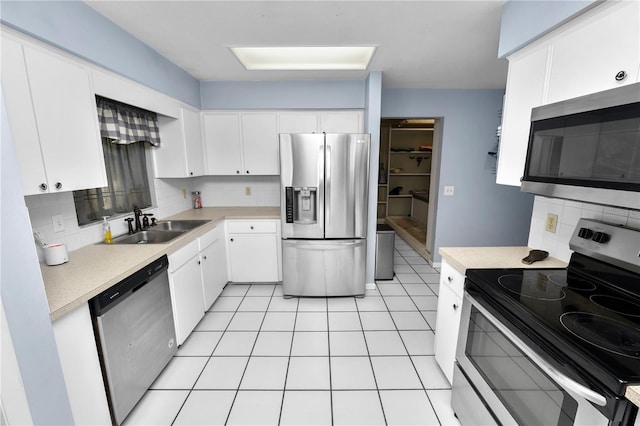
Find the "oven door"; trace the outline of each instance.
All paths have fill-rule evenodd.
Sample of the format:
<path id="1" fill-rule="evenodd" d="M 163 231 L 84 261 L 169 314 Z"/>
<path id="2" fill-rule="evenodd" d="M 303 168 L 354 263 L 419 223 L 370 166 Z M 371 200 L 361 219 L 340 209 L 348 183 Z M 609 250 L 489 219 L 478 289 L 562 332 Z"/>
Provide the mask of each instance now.
<path id="1" fill-rule="evenodd" d="M 606 405 L 605 397 L 565 376 L 536 353 L 465 291 L 456 359 L 457 363 L 454 375 L 452 399 L 453 408 L 462 425 L 482 424 L 525 425 L 607 425 L 610 421 L 591 404 Z"/>

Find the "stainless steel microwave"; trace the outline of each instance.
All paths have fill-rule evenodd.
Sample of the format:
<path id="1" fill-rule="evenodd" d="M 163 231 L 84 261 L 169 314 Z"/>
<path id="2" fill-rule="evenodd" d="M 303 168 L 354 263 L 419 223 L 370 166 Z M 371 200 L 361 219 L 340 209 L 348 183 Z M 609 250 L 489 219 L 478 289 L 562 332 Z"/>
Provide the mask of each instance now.
<path id="1" fill-rule="evenodd" d="M 532 109 L 528 149 L 521 191 L 552 197 L 634 209 L 640 210 L 640 82 L 613 89 Z"/>

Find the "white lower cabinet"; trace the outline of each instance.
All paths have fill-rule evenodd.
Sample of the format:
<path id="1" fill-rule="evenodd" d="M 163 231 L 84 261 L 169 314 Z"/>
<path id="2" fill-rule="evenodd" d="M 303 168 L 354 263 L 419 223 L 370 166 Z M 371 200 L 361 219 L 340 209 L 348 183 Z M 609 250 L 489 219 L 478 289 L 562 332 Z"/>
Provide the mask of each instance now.
<path id="1" fill-rule="evenodd" d="M 205 310 L 202 281 L 201 263 L 197 239 L 169 256 L 169 278 L 176 335 L 178 346 L 183 343 L 204 315 Z"/>
<path id="2" fill-rule="evenodd" d="M 224 238 L 224 229 L 221 224 L 213 230 L 199 238 L 200 255 L 201 265 L 202 285 L 204 297 L 204 305 L 206 311 L 215 301 L 228 281 L 226 249 Z"/>
<path id="3" fill-rule="evenodd" d="M 448 380 L 452 384 L 454 366 L 461 314 L 462 300 L 464 284 L 464 275 L 454 269 L 443 259 L 442 264 L 438 298 L 435 338 L 435 358 L 440 367 Z"/>
<path id="4" fill-rule="evenodd" d="M 232 220 L 227 222 L 227 240 L 230 280 L 234 282 L 276 282 L 281 280 L 280 263 L 280 245 L 279 220 Z"/>
<path id="5" fill-rule="evenodd" d="M 86 302 L 62 317 L 54 321 L 52 325 L 71 409 L 75 423 L 79 425 L 88 425 L 111 424 L 110 414 L 96 343 L 89 306 Z"/>

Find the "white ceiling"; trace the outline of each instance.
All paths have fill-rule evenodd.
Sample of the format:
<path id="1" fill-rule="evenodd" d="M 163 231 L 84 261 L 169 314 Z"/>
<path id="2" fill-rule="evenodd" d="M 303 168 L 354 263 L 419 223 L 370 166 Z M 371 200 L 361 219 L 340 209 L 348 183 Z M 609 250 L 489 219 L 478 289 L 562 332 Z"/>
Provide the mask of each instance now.
<path id="1" fill-rule="evenodd" d="M 85 1 L 88 5 L 200 80 L 226 81 L 263 80 L 364 79 L 369 71 L 382 71 L 384 88 L 444 88 L 489 89 L 506 87 L 507 60 L 497 58 L 501 8 L 505 0 L 441 1 L 424 0 L 420 1 L 313 1 L 309 0 L 279 1 L 270 0 L 262 1 L 130 1 Z M 228 46 L 285 46 L 289 45 L 330 46 L 377 45 L 377 49 L 367 71 L 246 71 L 230 51 Z"/>

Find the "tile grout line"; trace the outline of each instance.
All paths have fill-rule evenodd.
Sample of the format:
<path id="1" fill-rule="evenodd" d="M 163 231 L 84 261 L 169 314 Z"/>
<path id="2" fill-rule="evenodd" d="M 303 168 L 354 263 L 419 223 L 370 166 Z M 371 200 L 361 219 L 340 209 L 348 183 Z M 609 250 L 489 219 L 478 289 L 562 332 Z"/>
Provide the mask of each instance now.
<path id="1" fill-rule="evenodd" d="M 292 334 L 289 351 L 289 355 L 287 361 L 287 366 L 285 374 L 285 381 L 283 387 L 283 393 L 280 406 L 280 410 L 278 420 L 278 425 L 280 425 L 282 421 L 282 414 L 284 406 L 284 401 L 286 390 L 289 371 L 291 360 L 293 345 L 295 337 L 295 328 L 297 321 L 299 305 L 300 300 L 298 297 L 296 308 L 293 327 L 291 332 Z"/>
<path id="2" fill-rule="evenodd" d="M 207 366 L 211 360 L 215 351 L 220 343 L 228 327 L 235 316 L 239 307 L 246 296 L 246 292 L 242 299 L 231 318 L 227 324 L 219 339 L 208 358 L 198 376 L 194 382 L 185 399 L 178 410 L 171 423 L 173 425 L 177 419 L 185 405 L 190 396 L 193 392 L 195 388 L 196 384 L 202 375 Z M 200 321 L 201 321 L 205 318 L 203 317 Z M 206 311 L 205 313 L 205 314 L 210 311 Z"/>

